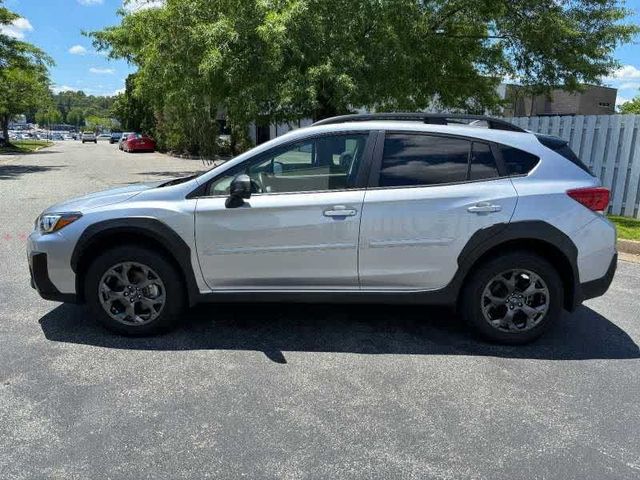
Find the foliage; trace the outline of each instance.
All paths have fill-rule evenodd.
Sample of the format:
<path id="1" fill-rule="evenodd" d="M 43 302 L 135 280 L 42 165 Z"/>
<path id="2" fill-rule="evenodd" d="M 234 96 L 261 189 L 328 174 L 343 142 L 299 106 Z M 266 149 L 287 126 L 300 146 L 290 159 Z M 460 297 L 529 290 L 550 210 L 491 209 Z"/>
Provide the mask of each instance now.
<path id="1" fill-rule="evenodd" d="M 85 122 L 86 126 L 90 129 L 98 130 L 111 129 L 115 128 L 119 126 L 119 124 L 109 117 L 102 117 L 95 115 L 90 115 L 85 118 Z"/>
<path id="2" fill-rule="evenodd" d="M 35 119 L 37 123 L 41 126 L 49 126 L 54 124 L 58 124 L 62 123 L 63 119 L 62 115 L 56 107 L 50 106 L 48 107 L 37 111 L 35 115 Z"/>
<path id="3" fill-rule="evenodd" d="M 43 100 L 48 98 L 48 81 L 45 70 L 38 68 L 23 68 L 10 66 L 10 67 L 3 69 L 0 79 L 0 91 L 3 93 L 0 96 L 0 123 L 3 133 L 3 138 L 8 139 L 8 123 L 15 115 L 42 104 Z"/>
<path id="4" fill-rule="evenodd" d="M 28 43 L 15 39 L 0 31 L 0 93 L 0 125 L 2 132 L 2 143 L 8 143 L 8 122 L 16 115 L 38 107 L 48 96 L 48 85 L 47 66 L 52 65 L 52 61 L 46 54 L 36 47 Z M 18 16 L 3 6 L 3 0 L 0 0 L 0 26 L 11 24 Z"/>
<path id="5" fill-rule="evenodd" d="M 77 107 L 72 107 L 66 114 L 66 122 L 77 127 L 84 125 L 84 116 L 85 118 L 84 112 L 81 108 Z"/>
<path id="6" fill-rule="evenodd" d="M 139 67 L 119 112 L 131 112 L 134 99 L 152 110 L 154 119 L 153 131 L 166 147 L 201 152 L 215 148 L 216 119 L 222 109 L 228 115 L 235 136 L 246 136 L 246 126 L 254 120 L 260 123 L 292 121 L 304 117 L 321 118 L 350 111 L 354 107 L 382 110 L 456 109 L 479 112 L 500 103 L 495 88 L 501 79 L 509 75 L 530 88 L 544 91 L 562 85 L 571 90 L 583 82 L 594 83 L 618 65 L 611 56 L 617 44 L 631 39 L 638 29 L 623 22 L 628 12 L 614 0 L 271 0 L 212 1 L 208 0 L 167 0 L 162 7 L 128 13 L 123 10 L 121 24 L 92 34 L 96 48 L 108 51 L 112 58 L 124 58 Z"/>
<path id="7" fill-rule="evenodd" d="M 80 126 L 84 124 L 85 118 L 89 116 L 110 117 L 115 99 L 115 97 L 86 95 L 83 91 L 64 91 L 53 95 L 52 99 L 63 117 L 63 121 L 70 124 Z"/>
<path id="8" fill-rule="evenodd" d="M 127 131 L 142 132 L 147 132 L 152 130 L 155 122 L 153 111 L 145 100 L 134 93 L 136 75 L 132 74 L 126 79 L 125 92 L 116 96 L 113 103 L 112 110 L 112 114 L 120 122 L 123 129 Z"/>
<path id="9" fill-rule="evenodd" d="M 632 100 L 624 103 L 619 107 L 619 112 L 623 114 L 640 114 L 640 94 Z"/>

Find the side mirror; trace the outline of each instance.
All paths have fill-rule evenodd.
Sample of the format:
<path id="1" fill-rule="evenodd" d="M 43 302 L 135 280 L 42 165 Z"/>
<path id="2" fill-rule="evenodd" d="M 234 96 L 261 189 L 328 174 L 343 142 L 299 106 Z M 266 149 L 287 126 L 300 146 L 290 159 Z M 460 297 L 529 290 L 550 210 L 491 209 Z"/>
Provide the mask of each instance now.
<path id="1" fill-rule="evenodd" d="M 251 197 L 251 180 L 249 176 L 245 174 L 241 174 L 234 178 L 230 185 L 230 193 L 225 203 L 226 208 L 235 208 L 244 204 L 243 200 Z"/>

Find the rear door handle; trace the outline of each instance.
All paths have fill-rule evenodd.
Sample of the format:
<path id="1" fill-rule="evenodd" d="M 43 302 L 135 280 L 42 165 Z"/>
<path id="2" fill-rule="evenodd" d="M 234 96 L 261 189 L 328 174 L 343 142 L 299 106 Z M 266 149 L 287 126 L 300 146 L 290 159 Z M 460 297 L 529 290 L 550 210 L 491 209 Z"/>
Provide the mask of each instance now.
<path id="1" fill-rule="evenodd" d="M 490 213 L 502 211 L 502 207 L 499 205 L 492 204 L 488 202 L 480 202 L 473 206 L 468 207 L 467 211 L 471 213 L 481 214 L 482 213 Z"/>
<path id="2" fill-rule="evenodd" d="M 341 205 L 337 205 L 329 208 L 323 211 L 323 215 L 327 217 L 343 217 L 354 216 L 357 214 L 357 210 L 353 208 Z"/>

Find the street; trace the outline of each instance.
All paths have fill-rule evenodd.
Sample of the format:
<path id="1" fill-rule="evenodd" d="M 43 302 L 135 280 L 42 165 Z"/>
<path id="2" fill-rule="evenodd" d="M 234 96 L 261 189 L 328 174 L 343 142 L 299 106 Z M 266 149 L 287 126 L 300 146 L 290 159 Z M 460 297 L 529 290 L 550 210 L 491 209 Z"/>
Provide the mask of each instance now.
<path id="1" fill-rule="evenodd" d="M 613 285 L 605 296 L 588 302 L 536 343 L 520 347 L 491 346 L 473 337 L 449 311 L 427 307 L 300 305 L 203 305 L 185 313 L 183 325 L 174 333 L 152 338 L 123 338 L 102 330 L 83 307 L 43 301 L 30 286 L 24 243 L 37 215 L 48 205 L 67 198 L 117 185 L 182 176 L 209 168 L 198 160 L 179 159 L 159 154 L 125 154 L 109 143 L 88 144 L 68 141 L 29 155 L 0 158 L 0 479 L 203 478 L 411 478 L 468 479 L 489 478 L 636 479 L 640 477 L 640 264 L 620 261 Z"/>

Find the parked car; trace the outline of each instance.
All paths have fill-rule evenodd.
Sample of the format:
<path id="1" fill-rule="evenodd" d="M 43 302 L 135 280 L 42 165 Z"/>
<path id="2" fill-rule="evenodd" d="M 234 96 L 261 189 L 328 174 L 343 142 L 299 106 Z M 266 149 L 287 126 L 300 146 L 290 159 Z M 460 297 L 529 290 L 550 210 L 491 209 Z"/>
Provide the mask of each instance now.
<path id="1" fill-rule="evenodd" d="M 122 132 L 112 132 L 110 136 L 109 142 L 110 144 L 119 143 L 119 142 L 123 135 Z"/>
<path id="2" fill-rule="evenodd" d="M 102 133 L 97 136 L 97 140 L 102 141 L 110 141 L 111 137 L 111 134 L 109 133 Z"/>
<path id="3" fill-rule="evenodd" d="M 97 143 L 97 139 L 95 133 L 93 132 L 83 132 L 81 136 L 82 143 L 89 142 Z"/>
<path id="4" fill-rule="evenodd" d="M 513 344 L 533 341 L 559 319 L 563 308 L 572 311 L 585 300 L 602 295 L 608 289 L 616 268 L 616 230 L 603 214 L 609 203 L 609 192 L 561 139 L 530 133 L 501 120 L 481 116 L 488 128 L 447 124 L 450 120 L 479 119 L 469 116 L 414 114 L 377 114 L 336 117 L 287 133 L 202 174 L 161 183 L 126 186 L 63 202 L 42 212 L 28 241 L 28 255 L 33 285 L 44 299 L 87 304 L 106 327 L 126 335 L 148 335 L 171 327 L 185 306 L 205 301 L 421 303 L 454 306 L 467 323 L 489 340 Z"/>
<path id="5" fill-rule="evenodd" d="M 135 132 L 124 132 L 118 142 L 118 148 L 121 150 L 123 150 L 123 146 L 129 135 L 133 134 Z"/>
<path id="6" fill-rule="evenodd" d="M 130 153 L 132 152 L 145 151 L 155 151 L 155 147 L 156 145 L 154 140 L 145 134 L 133 133 L 128 135 L 126 139 L 123 143 L 123 150 Z"/>

